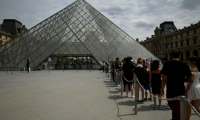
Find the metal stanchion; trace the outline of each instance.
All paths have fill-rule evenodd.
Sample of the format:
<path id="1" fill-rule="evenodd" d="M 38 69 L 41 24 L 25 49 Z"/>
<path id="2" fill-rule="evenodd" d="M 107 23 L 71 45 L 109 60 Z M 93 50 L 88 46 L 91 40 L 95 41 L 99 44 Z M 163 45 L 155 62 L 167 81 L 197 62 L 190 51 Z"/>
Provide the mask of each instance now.
<path id="1" fill-rule="evenodd" d="M 91 63 L 90 65 L 90 73 L 91 71 Z"/>
<path id="2" fill-rule="evenodd" d="M 122 77 L 123 73 L 121 71 L 121 77 L 120 75 L 121 79 L 121 96 L 123 96 L 123 85 L 122 80 L 123 82 Z"/>
<path id="3" fill-rule="evenodd" d="M 114 77 L 115 81 L 115 87 L 116 85 L 116 78 L 117 74 L 116 76 L 116 70 L 114 70 L 115 72 L 114 71 L 115 75 Z"/>
<path id="4" fill-rule="evenodd" d="M 50 72 L 50 61 L 49 63 L 49 74 Z"/>
<path id="5" fill-rule="evenodd" d="M 64 72 L 64 67 L 63 69 L 63 74 Z M 65 65 L 62 66 L 65 67 Z"/>
<path id="6" fill-rule="evenodd" d="M 137 114 L 137 95 L 138 97 L 137 92 L 137 80 L 136 79 L 138 78 L 133 78 L 135 86 L 135 114 Z"/>
<path id="7" fill-rule="evenodd" d="M 109 53 L 108 55 L 108 79 L 109 77 Z"/>
<path id="8" fill-rule="evenodd" d="M 180 120 L 186 120 L 186 103 L 185 98 L 187 97 L 183 96 L 180 96 L 180 100 L 181 98 L 180 103 Z"/>
<path id="9" fill-rule="evenodd" d="M 36 66 L 35 68 L 35 74 L 36 72 Z"/>
<path id="10" fill-rule="evenodd" d="M 12 65 L 12 75 L 13 73 L 13 63 Z"/>

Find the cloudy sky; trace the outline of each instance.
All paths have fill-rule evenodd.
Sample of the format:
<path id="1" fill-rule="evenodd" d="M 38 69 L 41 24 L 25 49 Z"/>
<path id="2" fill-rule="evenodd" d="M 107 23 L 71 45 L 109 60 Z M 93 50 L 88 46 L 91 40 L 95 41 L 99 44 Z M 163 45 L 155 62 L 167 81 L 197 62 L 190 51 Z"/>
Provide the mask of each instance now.
<path id="1" fill-rule="evenodd" d="M 154 34 L 154 31 L 157 25 L 159 27 L 160 23 L 167 21 L 174 21 L 176 27 L 181 29 L 185 26 L 188 26 L 193 23 L 194 24 L 200 21 L 200 0 L 85 0 L 90 4 L 113 22 L 122 29 L 135 39 L 135 38 L 139 38 L 140 40 L 144 40 Z M 75 1 L 76 0 L 0 0 L 0 23 L 1 25 L 4 19 L 17 19 L 29 29 L 47 18 Z"/>

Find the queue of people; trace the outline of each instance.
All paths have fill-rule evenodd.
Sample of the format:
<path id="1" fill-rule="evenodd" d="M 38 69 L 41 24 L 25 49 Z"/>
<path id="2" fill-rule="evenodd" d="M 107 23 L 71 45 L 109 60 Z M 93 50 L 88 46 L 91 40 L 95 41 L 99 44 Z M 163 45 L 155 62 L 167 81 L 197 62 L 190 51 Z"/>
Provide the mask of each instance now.
<path id="1" fill-rule="evenodd" d="M 161 61 L 163 68 L 159 68 L 160 62 L 157 60 L 153 60 L 149 63 L 148 58 L 146 61 L 139 58 L 135 61 L 130 57 L 124 58 L 122 63 L 117 57 L 115 61 L 110 61 L 111 69 L 111 74 L 114 82 L 114 70 L 116 70 L 118 75 L 122 72 L 123 76 L 122 77 L 124 85 L 124 88 L 126 92 L 126 97 L 128 97 L 129 90 L 131 92 L 131 97 L 137 97 L 139 103 L 147 101 L 152 101 L 152 97 L 153 97 L 154 107 L 152 108 L 162 110 L 162 100 L 155 97 L 154 98 L 151 94 L 148 99 L 148 94 L 144 90 L 144 89 L 155 96 L 162 98 L 164 94 L 164 89 L 166 84 L 167 89 L 166 94 L 166 98 L 173 98 L 184 95 L 199 113 L 200 113 L 199 101 L 200 97 L 200 58 L 195 56 L 189 57 L 186 64 L 180 61 L 181 57 L 181 51 L 175 50 L 171 53 L 172 61 L 167 61 L 167 58 L 162 58 Z M 174 100 L 172 101 L 168 101 L 168 104 L 172 111 L 172 120 L 180 120 L 180 100 Z M 188 120 L 190 119 L 191 111 L 191 107 L 187 102 L 186 106 L 187 114 L 186 116 Z M 137 95 L 134 96 L 134 79 L 137 78 L 139 82 L 137 82 Z M 120 86 L 120 78 L 116 77 L 118 86 Z M 141 97 L 139 96 L 139 92 L 141 92 Z M 142 87 L 139 85 L 141 83 Z M 156 103 L 158 99 L 158 104 Z"/>

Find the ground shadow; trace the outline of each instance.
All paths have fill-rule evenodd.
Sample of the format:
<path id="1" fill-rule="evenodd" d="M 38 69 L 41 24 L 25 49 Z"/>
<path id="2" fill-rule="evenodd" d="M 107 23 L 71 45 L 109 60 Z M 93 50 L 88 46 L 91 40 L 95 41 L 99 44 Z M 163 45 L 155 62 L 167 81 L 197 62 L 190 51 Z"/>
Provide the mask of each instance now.
<path id="1" fill-rule="evenodd" d="M 124 101 L 118 102 L 118 106 L 119 105 L 132 106 L 136 105 L 134 104 L 136 103 L 132 100 L 128 100 L 130 101 Z"/>
<path id="2" fill-rule="evenodd" d="M 113 100 L 124 99 L 125 97 L 119 95 L 116 95 L 112 96 L 108 97 L 108 98 Z"/>
<path id="3" fill-rule="evenodd" d="M 142 105 L 136 109 L 139 111 L 156 111 L 158 110 L 154 109 L 154 105 L 153 104 L 149 105 L 144 105 L 146 104 Z M 162 105 L 162 110 L 159 111 L 169 111 L 169 109 L 167 109 L 168 105 Z M 133 108 L 133 110 L 134 110 L 134 109 Z"/>

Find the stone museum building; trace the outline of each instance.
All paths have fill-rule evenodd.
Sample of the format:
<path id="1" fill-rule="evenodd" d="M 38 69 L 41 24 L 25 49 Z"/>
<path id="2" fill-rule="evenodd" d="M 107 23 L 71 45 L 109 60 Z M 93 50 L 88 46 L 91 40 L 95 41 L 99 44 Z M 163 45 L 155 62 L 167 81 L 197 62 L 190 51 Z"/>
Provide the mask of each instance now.
<path id="1" fill-rule="evenodd" d="M 161 23 L 159 29 L 157 26 L 156 29 L 154 31 L 154 36 L 153 34 L 150 38 L 148 37 L 147 36 L 146 40 L 140 42 L 142 45 L 156 56 L 159 58 L 167 58 L 169 61 L 171 58 L 169 53 L 175 49 L 180 49 L 182 52 L 182 61 L 186 61 L 189 56 L 196 56 L 200 57 L 200 20 L 199 22 L 195 24 L 191 24 L 190 26 L 185 27 L 185 25 L 183 29 L 177 29 L 173 22 L 174 21 L 166 21 L 162 23 Z"/>
<path id="2" fill-rule="evenodd" d="M 0 46 L 3 45 L 11 40 L 15 38 L 26 31 L 27 31 L 27 29 L 24 24 L 23 26 L 22 23 L 14 19 L 4 19 L 3 23 L 1 24 L 0 25 Z"/>

